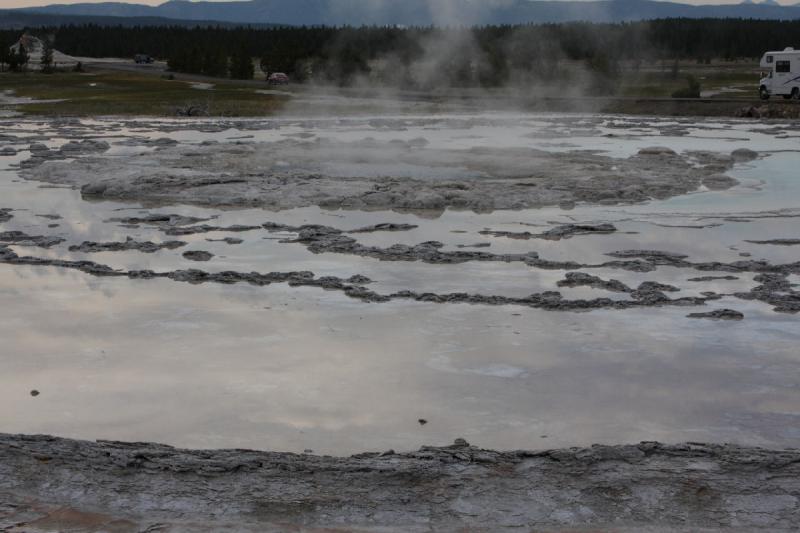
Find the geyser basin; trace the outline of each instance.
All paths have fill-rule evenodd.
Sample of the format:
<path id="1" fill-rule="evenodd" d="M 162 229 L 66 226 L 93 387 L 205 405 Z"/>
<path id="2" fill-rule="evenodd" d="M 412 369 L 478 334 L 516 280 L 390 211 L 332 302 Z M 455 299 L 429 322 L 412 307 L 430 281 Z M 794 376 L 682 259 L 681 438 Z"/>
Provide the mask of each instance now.
<path id="1" fill-rule="evenodd" d="M 797 443 L 797 315 L 777 311 L 794 297 L 798 247 L 763 242 L 794 237 L 798 188 L 792 177 L 797 155 L 795 126 L 632 119 L 612 117 L 483 115 L 218 122 L 146 121 L 18 121 L 2 123 L 2 144 L 19 153 L 0 157 L 1 231 L 7 261 L 0 261 L 1 409 L 4 431 L 161 442 L 190 447 L 238 447 L 340 454 L 451 443 L 455 437 L 500 450 L 639 441 L 727 441 L 748 445 L 791 446 Z M 459 192 L 458 180 L 500 191 L 489 205 L 483 192 L 475 205 L 363 203 L 363 190 L 380 192 L 386 178 L 400 191 L 416 179 L 442 198 L 441 189 Z M 359 203 L 320 201 L 313 193 L 286 194 L 280 183 L 316 182 L 338 187 L 352 181 Z M 611 191 L 623 179 L 659 185 L 630 198 L 574 196 L 577 184 L 594 179 Z M 311 225 L 340 230 L 357 245 L 333 246 L 301 231 Z M 541 188 L 542 209 L 518 209 L 508 184 L 527 190 Z M 686 315 L 730 308 L 745 315 L 741 321 L 693 319 Z M 710 190 L 703 180 L 724 173 L 740 183 L 726 190 Z M 251 273 L 294 275 L 266 285 L 242 279 Z M 614 228 L 606 231 L 581 230 L 552 239 L 569 225 Z M 190 262 L 184 252 L 213 253 L 207 262 Z M 730 155 L 742 147 L 757 151 L 756 160 Z M 389 222 L 403 228 L 355 232 Z M 102 272 L 79 261 L 108 266 Z"/>

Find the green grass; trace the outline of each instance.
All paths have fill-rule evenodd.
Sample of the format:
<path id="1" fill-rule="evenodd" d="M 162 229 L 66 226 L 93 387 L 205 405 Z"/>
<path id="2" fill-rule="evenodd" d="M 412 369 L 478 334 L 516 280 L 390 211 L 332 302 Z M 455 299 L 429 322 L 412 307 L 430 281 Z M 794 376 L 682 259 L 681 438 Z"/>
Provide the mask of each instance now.
<path id="1" fill-rule="evenodd" d="M 225 79 L 215 80 L 213 90 L 194 89 L 188 81 L 164 79 L 152 74 L 101 70 L 88 73 L 61 72 L 52 74 L 30 73 L 0 73 L 0 88 L 13 90 L 16 95 L 41 100 L 62 99 L 62 102 L 44 102 L 17 106 L 14 108 L 27 114 L 51 116 L 100 116 L 104 115 L 177 116 L 177 110 L 193 106 L 203 107 L 213 116 L 270 116 L 282 110 L 291 97 L 256 93 L 259 87 L 268 88 L 266 84 L 243 83 Z M 617 96 L 640 98 L 670 98 L 674 91 L 687 86 L 686 76 L 690 74 L 697 78 L 703 91 L 718 91 L 723 88 L 741 88 L 744 92 L 718 93 L 715 98 L 757 98 L 758 66 L 752 62 L 730 63 L 718 62 L 711 65 L 700 65 L 688 62 L 680 64 L 677 77 L 672 77 L 671 64 L 647 64 L 636 70 L 624 64 Z M 357 100 L 359 112 L 366 112 L 371 108 L 369 97 Z M 502 100 L 505 94 L 503 89 L 497 89 L 497 98 Z M 455 91 L 444 96 L 446 101 L 459 91 Z M 438 101 L 434 95 L 430 95 L 432 105 Z M 333 109 L 325 108 L 320 111 L 330 113 Z M 350 105 L 346 110 L 354 112 Z"/>
<path id="2" fill-rule="evenodd" d="M 638 72 L 627 71 L 622 76 L 620 91 L 620 96 L 651 98 L 668 98 L 675 91 L 687 86 L 686 75 L 692 75 L 701 83 L 701 91 L 719 91 L 725 88 L 732 88 L 739 89 L 745 92 L 720 93 L 713 96 L 719 98 L 756 98 L 759 78 L 759 70 L 756 64 L 739 64 L 703 65 L 681 64 L 677 76 L 674 78 L 668 65 L 665 71 L 654 70 Z"/>
<path id="3" fill-rule="evenodd" d="M 0 87 L 13 90 L 16 95 L 40 100 L 61 99 L 65 101 L 27 104 L 16 108 L 26 114 L 71 116 L 124 115 L 175 116 L 177 109 L 192 105 L 206 106 L 212 116 L 260 116 L 269 115 L 279 110 L 286 101 L 285 97 L 255 93 L 256 87 L 239 84 L 226 80 L 218 80 L 212 90 L 193 89 L 187 81 L 169 80 L 151 76 L 118 72 L 78 73 L 69 72 L 49 74 L 33 73 L 0 73 Z"/>

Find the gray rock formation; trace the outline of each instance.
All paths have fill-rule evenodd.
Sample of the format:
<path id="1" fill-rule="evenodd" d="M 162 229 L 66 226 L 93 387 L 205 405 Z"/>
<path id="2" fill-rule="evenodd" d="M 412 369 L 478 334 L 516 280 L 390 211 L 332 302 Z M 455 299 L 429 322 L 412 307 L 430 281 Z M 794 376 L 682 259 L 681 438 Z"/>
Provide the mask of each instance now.
<path id="1" fill-rule="evenodd" d="M 208 261 L 214 257 L 214 254 L 206 251 L 198 250 L 188 251 L 183 253 L 182 256 L 187 259 L 194 261 L 203 262 Z"/>
<path id="2" fill-rule="evenodd" d="M 534 451 L 501 452 L 470 446 L 463 438 L 446 447 L 423 447 L 414 452 L 364 453 L 344 458 L 242 450 L 187 450 L 151 443 L 89 442 L 45 436 L 0 435 L 0 531 L 72 531 L 80 521 L 94 523 L 96 530 L 127 532 L 156 531 L 314 531 L 332 528 L 343 531 L 529 531 L 534 530 L 695 531 L 794 531 L 800 520 L 800 451 L 692 443 L 672 445 L 650 442 L 628 445 Z"/>
<path id="3" fill-rule="evenodd" d="M 163 249 L 167 249 L 172 250 L 186 245 L 188 243 L 181 241 L 167 241 L 159 243 L 137 241 L 128 236 L 124 242 L 99 242 L 85 241 L 79 245 L 74 245 L 69 247 L 69 251 L 88 253 L 126 251 L 134 250 L 146 253 L 153 253 Z"/>
<path id="4" fill-rule="evenodd" d="M 424 143 L 363 141 L 347 142 L 324 140 L 311 144 L 306 141 L 289 139 L 270 143 L 165 146 L 153 153 L 109 157 L 94 154 L 63 162 L 64 150 L 54 151 L 40 146 L 25 163 L 24 178 L 79 187 L 84 197 L 134 201 L 189 203 L 212 206 L 264 207 L 282 209 L 315 205 L 331 208 L 418 210 L 469 209 L 477 212 L 556 205 L 573 205 L 577 202 L 605 204 L 635 203 L 654 198 L 661 199 L 694 191 L 703 184 L 715 188 L 728 188 L 737 182 L 723 174 L 738 160 L 732 155 L 701 152 L 681 154 L 662 148 L 644 149 L 630 158 L 620 159 L 583 152 L 555 153 L 525 149 L 474 149 L 467 151 L 428 148 Z M 402 168 L 416 168 L 411 175 Z"/>
<path id="5" fill-rule="evenodd" d="M 686 316 L 689 318 L 700 318 L 716 320 L 732 320 L 736 321 L 741 320 L 745 317 L 741 312 L 729 309 L 717 309 L 709 312 L 693 313 Z"/>

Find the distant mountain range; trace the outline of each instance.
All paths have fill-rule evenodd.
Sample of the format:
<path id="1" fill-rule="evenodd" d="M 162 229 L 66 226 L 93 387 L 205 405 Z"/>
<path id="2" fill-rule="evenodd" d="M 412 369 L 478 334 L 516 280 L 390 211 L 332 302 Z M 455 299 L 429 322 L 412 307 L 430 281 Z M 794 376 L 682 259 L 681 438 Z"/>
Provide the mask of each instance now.
<path id="1" fill-rule="evenodd" d="M 242 23 L 206 20 L 189 20 L 150 16 L 113 16 L 91 15 L 69 15 L 33 12 L 18 10 L 6 10 L 0 9 L 0 29 L 21 29 L 33 27 L 50 26 L 93 24 L 103 26 L 122 26 L 126 27 L 141 26 L 202 26 L 211 25 L 227 27 L 239 27 Z M 248 24 L 257 27 L 271 27 L 275 24 Z"/>
<path id="2" fill-rule="evenodd" d="M 172 0 L 157 6 L 150 6 L 117 2 L 54 5 L 6 11 L 12 13 L 36 13 L 45 15 L 138 18 L 145 21 L 149 17 L 187 21 L 217 21 L 239 24 L 331 25 L 458 25 L 563 22 L 570 21 L 615 22 L 679 17 L 700 18 L 800 19 L 800 5 L 782 6 L 771 0 L 759 3 L 748 2 L 724 5 L 695 5 L 649 0 L 597 0 L 575 1 L 531 0 L 254 0 L 234 2 L 192 2 L 185 0 Z"/>

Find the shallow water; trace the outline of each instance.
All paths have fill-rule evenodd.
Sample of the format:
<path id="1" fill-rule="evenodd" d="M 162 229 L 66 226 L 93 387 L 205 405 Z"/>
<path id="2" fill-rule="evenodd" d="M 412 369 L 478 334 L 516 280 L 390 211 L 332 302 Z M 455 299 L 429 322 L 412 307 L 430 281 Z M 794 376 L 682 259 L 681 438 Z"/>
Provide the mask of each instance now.
<path id="1" fill-rule="evenodd" d="M 768 304 L 728 297 L 701 307 L 671 307 L 574 313 L 505 306 L 401 302 L 368 304 L 336 292 L 309 287 L 189 284 L 163 279 L 100 278 L 68 269 L 0 265 L 0 431 L 159 442 L 192 447 L 242 447 L 338 454 L 448 443 L 458 437 L 492 448 L 532 448 L 646 440 L 677 441 L 722 441 L 769 446 L 797 446 L 800 409 L 797 315 L 776 314 Z M 313 223 L 349 229 L 387 221 L 418 224 L 412 231 L 355 234 L 361 243 L 379 246 L 441 240 L 447 250 L 483 242 L 495 254 L 537 251 L 543 259 L 604 263 L 612 250 L 649 249 L 683 253 L 693 261 L 738 261 L 746 254 L 775 263 L 797 262 L 800 246 L 757 245 L 744 241 L 798 237 L 800 186 L 794 171 L 800 158 L 792 126 L 584 116 L 528 115 L 464 116 L 213 122 L 95 120 L 78 122 L 2 121 L 0 132 L 26 139 L 1 143 L 23 150 L 14 157 L 0 157 L 0 208 L 15 209 L 1 229 L 64 237 L 67 242 L 49 249 L 12 246 L 19 255 L 90 260 L 122 269 L 237 271 L 313 271 L 317 276 L 362 274 L 375 281 L 368 287 L 382 294 L 404 289 L 517 296 L 557 289 L 567 298 L 628 297 L 597 289 L 556 287 L 565 271 L 536 269 L 520 263 L 476 262 L 448 265 L 385 261 L 341 254 L 313 254 L 302 245 L 279 242 L 294 235 L 261 230 L 168 237 L 155 226 L 124 227 L 107 219 L 147 213 L 172 213 L 215 218 L 207 224 Z M 436 216 L 389 212 L 332 211 L 310 208 L 273 212 L 257 209 L 224 211 L 187 206 L 151 208 L 112 202 L 84 202 L 77 191 L 20 180 L 14 166 L 28 157 L 29 142 L 45 142 L 54 148 L 74 138 L 107 139 L 114 155 L 150 151 L 153 147 L 112 144 L 119 141 L 168 137 L 183 143 L 274 141 L 297 135 L 355 141 L 424 138 L 433 148 L 514 147 L 548 150 L 594 150 L 624 158 L 649 145 L 728 152 L 742 146 L 770 154 L 731 171 L 743 184 L 726 192 L 707 191 L 635 206 L 583 206 L 480 214 L 452 210 Z M 681 289 L 677 296 L 694 296 L 708 290 L 726 293 L 752 288 L 754 274 L 737 274 L 738 280 L 695 283 L 687 278 L 717 273 L 660 266 L 656 272 L 638 273 L 603 268 L 581 271 L 634 286 L 643 281 L 667 282 Z M 615 234 L 579 236 L 559 241 L 509 239 L 478 234 L 483 229 L 535 232 L 573 221 L 609 221 L 620 230 Z M 186 247 L 147 254 L 134 251 L 85 254 L 66 249 L 83 241 L 121 241 L 129 236 L 144 241 L 184 240 Z M 688 320 L 687 313 L 726 307 L 745 313 L 743 322 Z M 193 263 L 180 255 L 192 249 L 215 253 L 210 262 Z M 245 240 L 240 245 L 205 240 L 229 236 Z"/>

